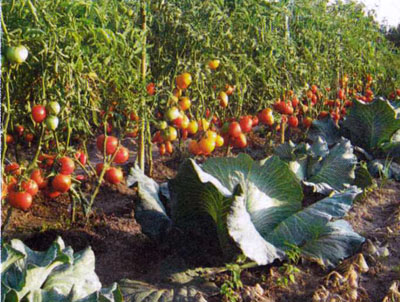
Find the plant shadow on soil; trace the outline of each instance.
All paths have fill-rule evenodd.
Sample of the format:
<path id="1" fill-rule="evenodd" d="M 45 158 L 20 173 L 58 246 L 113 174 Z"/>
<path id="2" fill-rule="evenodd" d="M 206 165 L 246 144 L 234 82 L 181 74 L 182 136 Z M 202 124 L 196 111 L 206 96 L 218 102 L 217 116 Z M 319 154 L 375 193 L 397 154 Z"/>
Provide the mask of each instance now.
<path id="1" fill-rule="evenodd" d="M 61 196 L 51 202 L 40 195 L 27 213 L 17 210 L 13 212 L 7 232 L 3 234 L 4 239 L 20 238 L 31 248 L 37 250 L 46 250 L 58 235 L 77 252 L 91 245 L 96 257 L 96 271 L 104 287 L 123 278 L 142 280 L 147 280 L 152 276 L 156 276 L 171 259 L 182 259 L 183 266 L 190 268 L 200 267 L 223 266 L 223 258 L 214 240 L 202 236 L 202 228 L 188 234 L 177 233 L 170 238 L 166 244 L 156 244 L 141 232 L 141 228 L 134 218 L 134 208 L 137 191 L 122 185 L 104 186 L 95 203 L 95 213 L 86 226 L 81 216 L 77 223 L 70 223 L 69 196 Z M 361 301 L 381 301 L 386 294 L 392 282 L 400 277 L 400 183 L 388 181 L 385 185 L 374 190 L 356 202 L 347 219 L 356 231 L 368 239 L 388 246 L 390 257 L 372 257 L 363 252 L 370 269 L 361 279 L 361 285 L 365 288 L 369 298 Z M 259 284 L 264 290 L 265 301 L 311 301 L 314 292 L 323 282 L 323 278 L 330 272 L 310 262 L 304 261 L 298 265 L 300 272 L 295 275 L 296 282 L 284 287 L 277 285 L 276 273 L 280 262 L 267 266 L 244 270 L 240 276 L 246 288 Z M 178 165 L 174 158 L 155 159 L 154 178 L 159 182 L 175 176 Z M 229 273 L 223 273 L 216 276 L 214 280 L 219 286 L 229 277 Z M 306 199 L 302 202 L 306 205 L 314 202 L 316 197 L 311 195 L 311 199 Z M 222 296 L 210 298 L 210 301 L 222 301 Z M 2 210 L 3 222 L 7 209 L 6 205 Z"/>

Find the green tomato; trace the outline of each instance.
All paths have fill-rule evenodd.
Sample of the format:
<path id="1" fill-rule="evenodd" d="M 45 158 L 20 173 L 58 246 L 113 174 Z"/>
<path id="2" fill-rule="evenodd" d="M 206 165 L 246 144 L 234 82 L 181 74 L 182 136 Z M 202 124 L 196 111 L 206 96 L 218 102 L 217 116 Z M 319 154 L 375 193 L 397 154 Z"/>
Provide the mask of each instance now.
<path id="1" fill-rule="evenodd" d="M 51 115 L 47 117 L 45 121 L 46 125 L 49 129 L 53 130 L 53 131 L 57 129 L 59 122 L 59 120 L 57 116 L 56 116 Z"/>
<path id="2" fill-rule="evenodd" d="M 15 63 L 20 64 L 26 61 L 26 60 L 28 56 L 28 51 L 26 47 L 21 45 L 20 46 L 14 47 L 9 47 L 7 50 L 6 54 L 7 58 L 11 63 Z"/>
<path id="3" fill-rule="evenodd" d="M 163 130 L 167 128 L 168 127 L 168 123 L 166 121 L 162 121 L 158 123 L 158 126 L 157 124 L 158 129 Z"/>
<path id="4" fill-rule="evenodd" d="M 60 104 L 58 102 L 54 101 L 53 101 L 49 103 L 46 107 L 47 110 L 50 115 L 58 115 L 60 113 L 61 109 Z"/>

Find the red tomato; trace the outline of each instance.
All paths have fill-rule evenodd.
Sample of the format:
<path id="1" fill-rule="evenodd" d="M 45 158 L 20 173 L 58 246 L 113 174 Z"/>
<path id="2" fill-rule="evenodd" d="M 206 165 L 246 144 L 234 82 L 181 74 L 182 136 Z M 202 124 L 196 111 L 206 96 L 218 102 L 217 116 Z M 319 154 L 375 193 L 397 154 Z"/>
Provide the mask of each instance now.
<path id="1" fill-rule="evenodd" d="M 154 95 L 155 93 L 155 84 L 151 82 L 152 83 L 149 83 L 146 87 L 147 93 L 150 95 Z"/>
<path id="2" fill-rule="evenodd" d="M 46 117 L 46 110 L 45 106 L 41 105 L 34 105 L 32 109 L 32 117 L 35 122 L 40 123 L 44 121 Z"/>
<path id="3" fill-rule="evenodd" d="M 298 98 L 295 96 L 293 96 L 292 101 L 291 100 L 292 105 L 294 108 L 298 106 L 299 102 Z"/>
<path id="4" fill-rule="evenodd" d="M 98 163 L 95 168 L 96 170 L 97 175 L 100 176 L 101 173 L 103 169 L 104 165 L 103 163 Z"/>
<path id="5" fill-rule="evenodd" d="M 11 191 L 8 195 L 8 199 L 9 203 L 12 207 L 20 209 L 25 211 L 26 210 L 30 208 L 32 204 L 32 195 L 27 192 L 20 192 Z"/>
<path id="6" fill-rule="evenodd" d="M 21 170 L 19 164 L 15 162 L 8 164 L 5 168 L 5 172 L 9 174 L 15 175 L 19 175 L 21 174 Z"/>
<path id="7" fill-rule="evenodd" d="M 252 117 L 250 116 L 243 116 L 245 117 L 241 117 L 240 121 L 240 125 L 241 129 L 244 133 L 247 133 L 251 131 L 252 130 L 253 122 Z"/>
<path id="8" fill-rule="evenodd" d="M 117 184 L 121 182 L 123 178 L 123 174 L 122 170 L 118 169 L 114 167 L 110 167 L 112 168 L 108 169 L 105 175 L 105 179 L 112 184 Z"/>
<path id="9" fill-rule="evenodd" d="M 60 165 L 59 173 L 66 175 L 69 175 L 73 173 L 75 169 L 75 165 L 73 159 L 72 159 L 69 157 L 65 156 L 57 160 Z"/>
<path id="10" fill-rule="evenodd" d="M 116 154 L 114 159 L 114 163 L 121 164 L 125 163 L 129 158 L 129 150 L 125 147 L 121 146 L 123 147 L 120 147 Z"/>
<path id="11" fill-rule="evenodd" d="M 23 181 L 21 184 L 21 186 L 24 190 L 25 191 L 33 196 L 35 196 L 37 193 L 39 189 L 38 185 L 34 180 L 30 179 L 26 181 Z"/>
<path id="12" fill-rule="evenodd" d="M 106 140 L 106 152 L 107 155 L 113 154 L 117 149 L 119 143 L 117 138 L 113 136 L 107 136 L 107 139 L 106 139 L 105 138 L 105 135 L 102 135 L 98 136 L 96 143 L 98 150 L 102 152 L 103 150 L 105 141 Z"/>
<path id="13" fill-rule="evenodd" d="M 258 125 L 259 123 L 259 118 L 256 116 L 255 115 L 252 119 L 252 127 L 254 127 Z"/>
<path id="14" fill-rule="evenodd" d="M 34 137 L 35 136 L 31 133 L 26 133 L 25 136 L 25 142 L 29 143 L 33 141 Z"/>
<path id="15" fill-rule="evenodd" d="M 60 193 L 62 192 L 57 191 L 53 189 L 46 189 L 44 192 L 45 196 L 49 197 L 50 199 L 54 199 L 62 194 Z"/>
<path id="16" fill-rule="evenodd" d="M 297 127 L 299 122 L 298 123 L 298 118 L 295 116 L 290 116 L 288 120 L 288 123 L 290 127 L 295 128 Z"/>
<path id="17" fill-rule="evenodd" d="M 52 186 L 54 190 L 59 192 L 63 193 L 67 192 L 70 188 L 72 183 L 70 175 L 58 174 L 53 178 L 52 182 Z"/>
<path id="18" fill-rule="evenodd" d="M 318 119 L 323 119 L 329 115 L 330 114 L 326 111 L 321 111 L 318 116 Z"/>
<path id="19" fill-rule="evenodd" d="M 15 128 L 16 133 L 20 136 L 22 136 L 24 131 L 24 127 L 21 125 L 17 125 Z"/>
<path id="20" fill-rule="evenodd" d="M 37 184 L 40 190 L 46 187 L 47 185 L 47 181 L 42 175 L 42 171 L 39 169 L 35 169 L 37 170 L 32 171 L 31 176 L 30 176 L 32 180 L 34 180 Z"/>
<path id="21" fill-rule="evenodd" d="M 242 132 L 242 130 L 240 124 L 237 122 L 232 122 L 229 126 L 229 135 L 232 137 L 239 137 Z"/>

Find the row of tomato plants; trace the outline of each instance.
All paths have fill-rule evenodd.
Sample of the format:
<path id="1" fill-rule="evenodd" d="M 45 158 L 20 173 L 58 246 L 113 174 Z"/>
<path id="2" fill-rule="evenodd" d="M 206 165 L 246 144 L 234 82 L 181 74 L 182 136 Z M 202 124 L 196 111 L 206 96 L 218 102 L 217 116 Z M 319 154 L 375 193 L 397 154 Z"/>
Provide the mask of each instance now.
<path id="1" fill-rule="evenodd" d="M 236 118 L 229 114 L 230 97 L 236 93 L 235 86 L 227 83 L 221 91 L 217 92 L 216 106 L 206 109 L 203 117 L 201 108 L 197 108 L 190 96 L 190 87 L 194 81 L 190 73 L 182 73 L 175 78 L 175 86 L 167 102 L 152 119 L 152 143 L 157 145 L 161 156 L 172 153 L 175 146 L 181 155 L 185 149 L 194 156 L 210 156 L 216 148 L 225 147 L 228 153 L 231 147 L 244 148 L 248 146 L 247 134 L 263 125 L 264 131 L 270 131 L 281 136 L 281 142 L 285 142 L 285 131 L 287 127 L 292 129 L 301 128 L 306 132 L 315 118 L 321 119 L 330 115 L 336 123 L 345 116 L 348 108 L 352 106 L 352 99 L 357 99 L 370 103 L 373 98 L 373 77 L 367 74 L 362 85 L 350 83 L 349 76 L 341 78 L 339 90 L 334 91 L 312 85 L 299 96 L 291 90 L 283 92 L 281 98 L 277 99 L 271 108 L 265 108 L 254 115 L 246 115 Z M 62 108 L 59 103 L 53 101 L 45 105 L 36 103 L 29 114 L 39 139 L 35 141 L 35 134 L 24 129 L 31 129 L 32 125 L 16 125 L 13 132 L 5 134 L 8 148 L 14 145 L 15 157 L 18 161 L 17 145 L 24 144 L 35 145 L 36 152 L 29 166 L 15 162 L 7 164 L 4 170 L 2 196 L 12 207 L 27 210 L 31 207 L 33 199 L 40 189 L 47 198 L 55 198 L 64 193 L 68 193 L 82 198 L 72 184 L 78 186 L 88 178 L 97 178 L 98 182 L 89 202 L 90 210 L 103 179 L 112 184 L 119 184 L 123 179 L 123 171 L 114 165 L 125 164 L 129 158 L 129 150 L 121 144 L 124 137 L 137 138 L 140 117 L 134 112 L 122 112 L 118 106 L 109 107 L 101 111 L 103 122 L 101 128 L 96 131 L 105 133 L 97 136 L 96 143 L 97 149 L 103 156 L 103 161 L 94 167 L 88 159 L 87 147 L 84 143 L 70 148 L 68 140 L 59 142 L 57 133 L 62 133 L 64 129 L 60 129 L 58 116 Z M 22 64 L 27 58 L 27 54 L 22 45 L 18 49 L 10 50 L 7 54 L 7 59 L 14 64 Z M 118 134 L 114 117 L 119 114 L 124 116 L 127 124 L 134 129 Z M 146 88 L 149 97 L 156 97 L 158 88 L 155 83 L 149 83 Z M 222 68 L 218 59 L 208 61 L 207 68 L 212 71 Z M 400 99 L 400 88 L 390 94 L 389 98 Z M 80 174 L 74 175 L 76 165 L 86 175 Z M 10 157 L 11 153 L 4 153 Z"/>

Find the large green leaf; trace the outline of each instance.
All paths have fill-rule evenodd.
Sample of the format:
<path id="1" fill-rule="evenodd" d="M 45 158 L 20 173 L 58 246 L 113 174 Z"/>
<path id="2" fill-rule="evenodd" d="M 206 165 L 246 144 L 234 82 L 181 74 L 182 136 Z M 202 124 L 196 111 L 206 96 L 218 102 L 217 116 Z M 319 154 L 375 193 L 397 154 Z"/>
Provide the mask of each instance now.
<path id="1" fill-rule="evenodd" d="M 2 249 L 2 253 L 6 254 L 8 259 L 7 266 L 3 268 L 1 284 L 2 288 L 1 297 L 2 301 L 55 302 L 103 301 L 116 302 L 122 301 L 122 297 L 118 295 L 118 288 L 114 287 L 109 290 L 105 290 L 101 291 L 101 284 L 94 270 L 95 259 L 93 251 L 89 248 L 81 252 L 74 254 L 72 248 L 65 246 L 60 236 L 50 247 L 47 251 L 43 252 L 33 251 L 21 241 L 15 239 L 11 241 L 10 245 L 6 244 Z M 18 257 L 19 258 L 11 263 L 12 257 Z M 12 252 L 15 256 L 10 256 Z"/>
<path id="2" fill-rule="evenodd" d="M 275 149 L 275 154 L 279 156 L 283 160 L 287 161 L 290 168 L 295 174 L 305 185 L 312 186 L 315 191 L 324 194 L 328 194 L 332 191 L 341 191 L 353 183 L 355 178 L 354 172 L 356 168 L 357 159 L 353 152 L 353 148 L 347 139 L 341 138 L 329 149 L 328 144 L 323 137 L 318 136 L 314 138 L 314 143 L 311 145 L 302 143 L 297 146 L 290 142 L 279 146 Z"/>
<path id="3" fill-rule="evenodd" d="M 354 186 L 343 193 L 339 193 L 324 199 L 303 209 L 300 209 L 288 217 L 282 220 L 271 229 L 268 225 L 259 220 L 253 220 L 252 217 L 259 214 L 257 210 L 251 210 L 247 205 L 243 193 L 235 196 L 227 221 L 229 233 L 239 245 L 246 256 L 260 264 L 269 264 L 281 255 L 281 251 L 287 249 L 288 244 L 300 246 L 304 254 L 326 265 L 334 265 L 340 260 L 352 254 L 360 245 L 364 239 L 353 231 L 349 226 L 344 223 L 332 222 L 333 219 L 342 218 L 350 208 L 353 200 L 361 191 Z"/>
<path id="4" fill-rule="evenodd" d="M 332 145 L 336 143 L 340 140 L 341 136 L 340 129 L 330 117 L 329 117 L 322 120 L 314 120 L 308 134 L 308 138 L 313 141 L 317 141 L 318 137 L 322 137 L 328 144 L 328 145 Z"/>
<path id="5" fill-rule="evenodd" d="M 161 241 L 169 231 L 172 223 L 169 217 L 167 216 L 165 208 L 161 201 L 159 196 L 161 188 L 154 180 L 146 176 L 140 168 L 135 167 L 130 169 L 130 174 L 127 178 L 127 184 L 130 186 L 137 184 L 139 199 L 135 205 L 135 219 L 140 223 L 143 233 L 145 234 L 155 241 Z"/>
<path id="6" fill-rule="evenodd" d="M 400 129 L 400 119 L 396 119 L 396 113 L 394 109 L 387 100 L 377 99 L 375 101 L 369 104 L 365 104 L 359 101 L 355 100 L 352 107 L 343 124 L 343 125 L 349 132 L 352 143 L 365 149 L 369 152 L 376 150 L 385 142 L 390 142 L 391 138 L 396 131 Z"/>
<path id="7" fill-rule="evenodd" d="M 299 182 L 286 164 L 277 157 L 272 157 L 259 163 L 244 153 L 235 158 L 210 158 L 201 167 L 192 160 L 186 161 L 181 167 L 176 178 L 170 182 L 175 219 L 179 225 L 182 221 L 192 224 L 194 220 L 200 216 L 209 216 L 214 220 L 218 233 L 221 246 L 225 246 L 227 233 L 226 226 L 226 216 L 237 190 L 243 190 L 246 207 L 254 213 L 251 219 L 258 222 L 272 230 L 276 224 L 301 208 L 302 190 Z M 248 230 L 256 234 L 259 230 Z M 251 228 L 251 224 L 244 225 Z"/>

